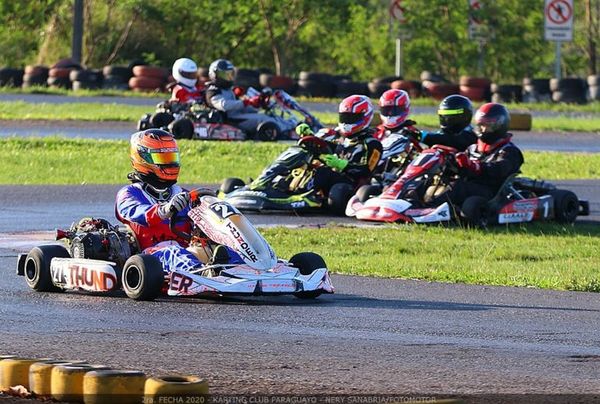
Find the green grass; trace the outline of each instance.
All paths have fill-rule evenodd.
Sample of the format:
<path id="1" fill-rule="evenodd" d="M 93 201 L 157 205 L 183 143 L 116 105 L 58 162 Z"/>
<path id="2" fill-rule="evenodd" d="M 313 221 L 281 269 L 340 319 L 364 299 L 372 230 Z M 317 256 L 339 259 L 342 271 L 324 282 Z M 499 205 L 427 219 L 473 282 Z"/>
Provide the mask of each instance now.
<path id="1" fill-rule="evenodd" d="M 41 138 L 13 138 L 0 139 L 0 147 L 3 152 L 3 158 L 0 164 L 0 184 L 118 184 L 124 182 L 126 174 L 130 169 L 127 141 L 84 139 L 70 139 L 57 137 Z M 220 142 L 180 141 L 182 168 L 180 180 L 183 183 L 218 183 L 226 177 L 239 177 L 244 179 L 257 176 L 287 145 L 275 143 L 247 142 Z M 526 152 L 525 156 L 526 162 L 522 169 L 524 175 L 546 179 L 580 179 L 600 177 L 600 154 L 533 152 Z"/>
<path id="2" fill-rule="evenodd" d="M 600 228 L 596 225 L 581 224 L 564 226 L 546 223 L 500 227 L 484 231 L 454 227 L 410 225 L 394 225 L 383 228 L 365 228 L 337 227 L 301 229 L 274 228 L 261 230 L 280 256 L 289 257 L 301 249 L 313 251 L 322 255 L 333 272 L 346 274 L 460 283 L 521 286 L 555 289 L 600 292 L 600 258 L 597 253 L 597 247 L 600 240 Z"/>

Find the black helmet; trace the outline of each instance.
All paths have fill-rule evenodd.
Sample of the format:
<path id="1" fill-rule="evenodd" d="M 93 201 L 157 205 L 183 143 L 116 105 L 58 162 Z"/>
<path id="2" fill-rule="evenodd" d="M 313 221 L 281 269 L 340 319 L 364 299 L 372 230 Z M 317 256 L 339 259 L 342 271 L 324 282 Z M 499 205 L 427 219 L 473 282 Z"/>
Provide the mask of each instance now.
<path id="1" fill-rule="evenodd" d="M 494 103 L 486 103 L 479 108 L 475 116 L 475 130 L 478 138 L 483 142 L 487 144 L 493 144 L 502 138 L 506 137 L 510 123 L 510 115 L 507 109 L 502 104 Z"/>
<path id="2" fill-rule="evenodd" d="M 234 65 L 228 60 L 224 59 L 218 59 L 213 61 L 209 67 L 209 78 L 219 87 L 224 88 L 228 88 L 233 85 L 233 81 L 235 77 Z"/>
<path id="3" fill-rule="evenodd" d="M 447 131 L 457 133 L 461 131 L 469 125 L 471 121 L 473 113 L 473 109 L 471 101 L 468 98 L 461 95 L 450 95 L 442 100 L 439 106 L 438 113 L 440 126 L 443 131 Z"/>

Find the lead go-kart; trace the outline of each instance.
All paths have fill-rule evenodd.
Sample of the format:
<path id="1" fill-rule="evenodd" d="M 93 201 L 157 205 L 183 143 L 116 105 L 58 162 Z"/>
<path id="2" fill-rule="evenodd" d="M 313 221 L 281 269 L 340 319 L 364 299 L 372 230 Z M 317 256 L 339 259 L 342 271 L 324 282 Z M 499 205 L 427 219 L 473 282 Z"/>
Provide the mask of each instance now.
<path id="1" fill-rule="evenodd" d="M 471 226 L 484 227 L 490 224 L 524 223 L 539 220 L 553 220 L 563 223 L 573 223 L 577 216 L 589 215 L 589 202 L 581 200 L 571 191 L 558 189 L 551 183 L 514 175 L 509 177 L 491 200 L 478 196 L 470 196 L 459 206 L 452 205 L 447 201 L 439 202 L 458 175 L 458 169 L 454 157 L 457 150 L 450 147 L 437 145 L 425 150 L 414 159 L 397 181 L 392 184 L 379 195 L 373 195 L 367 187 L 360 189 L 347 204 L 346 214 L 361 220 L 386 222 L 427 223 L 447 222 L 456 220 Z"/>
<path id="2" fill-rule="evenodd" d="M 292 294 L 299 298 L 315 298 L 321 294 L 334 292 L 326 264 L 321 256 L 311 252 L 298 253 L 288 260 L 278 258 L 268 243 L 248 220 L 235 207 L 201 190 L 195 190 L 190 193 L 193 205 L 188 214 L 193 223 L 191 235 L 176 230 L 175 223 L 171 220 L 171 229 L 191 241 L 190 245 L 195 246 L 201 255 L 210 256 L 210 246 L 216 243 L 230 247 L 239 254 L 244 263 L 206 265 L 190 270 L 181 270 L 184 266 L 175 261 L 170 268 L 163 268 L 157 257 L 139 251 L 135 238 L 130 231 L 112 225 L 105 220 L 87 218 L 72 226 L 69 231 L 57 231 L 57 240 L 62 239 L 66 241 L 66 248 L 61 245 L 44 245 L 33 248 L 28 254 L 19 254 L 16 274 L 24 276 L 29 287 L 37 291 L 54 292 L 73 290 L 100 293 L 109 293 L 122 289 L 128 297 L 137 300 L 152 300 L 163 294 L 170 296 L 222 295 L 271 295 Z"/>
<path id="3" fill-rule="evenodd" d="M 193 103 L 181 103 L 170 101 L 161 102 L 157 106 L 154 114 L 144 114 L 138 122 L 138 130 L 153 128 L 161 128 L 171 132 L 176 139 L 235 140 L 247 140 L 251 139 L 265 141 L 299 139 L 295 132 L 295 127 L 302 122 L 307 123 L 313 131 L 318 131 L 323 126 L 317 118 L 299 104 L 293 97 L 283 90 L 278 89 L 274 91 L 267 87 L 260 92 L 250 86 L 246 91 L 246 96 L 251 97 L 260 95 L 262 102 L 261 106 L 268 120 L 261 122 L 254 131 L 248 133 L 237 127 L 235 120 L 226 117 L 222 112 L 206 106 L 204 102 L 200 101 Z"/>

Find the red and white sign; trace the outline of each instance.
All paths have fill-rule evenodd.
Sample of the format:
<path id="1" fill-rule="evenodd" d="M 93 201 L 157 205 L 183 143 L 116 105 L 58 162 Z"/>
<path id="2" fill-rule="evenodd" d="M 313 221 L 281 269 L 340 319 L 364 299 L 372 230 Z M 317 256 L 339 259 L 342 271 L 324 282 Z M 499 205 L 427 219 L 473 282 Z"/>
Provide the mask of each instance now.
<path id="1" fill-rule="evenodd" d="M 573 31 L 573 0 L 545 0 L 544 16 L 545 18 L 545 39 L 553 41 L 572 41 Z"/>
<path id="2" fill-rule="evenodd" d="M 402 0 L 392 0 L 390 1 L 389 12 L 391 17 L 396 20 L 400 23 L 406 23 L 405 8 L 402 4 Z"/>

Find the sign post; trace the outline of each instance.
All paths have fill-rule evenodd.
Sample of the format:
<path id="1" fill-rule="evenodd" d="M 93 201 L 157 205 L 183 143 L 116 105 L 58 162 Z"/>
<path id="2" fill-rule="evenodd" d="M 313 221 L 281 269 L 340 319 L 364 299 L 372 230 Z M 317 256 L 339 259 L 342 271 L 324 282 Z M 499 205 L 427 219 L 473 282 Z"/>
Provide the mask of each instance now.
<path id="1" fill-rule="evenodd" d="M 572 41 L 573 33 L 573 0 L 545 0 L 544 16 L 545 18 L 545 39 L 549 41 L 555 41 L 556 48 L 555 53 L 555 77 L 561 79 L 561 46 L 562 42 L 567 42 Z"/>
<path id="2" fill-rule="evenodd" d="M 397 35 L 395 43 L 396 47 L 395 70 L 395 76 L 402 76 L 402 39 L 408 38 L 408 34 L 404 31 L 400 30 Z M 398 23 L 403 24 L 406 22 L 405 9 L 402 5 L 402 0 L 390 0 L 389 12 L 391 19 L 395 19 Z"/>

